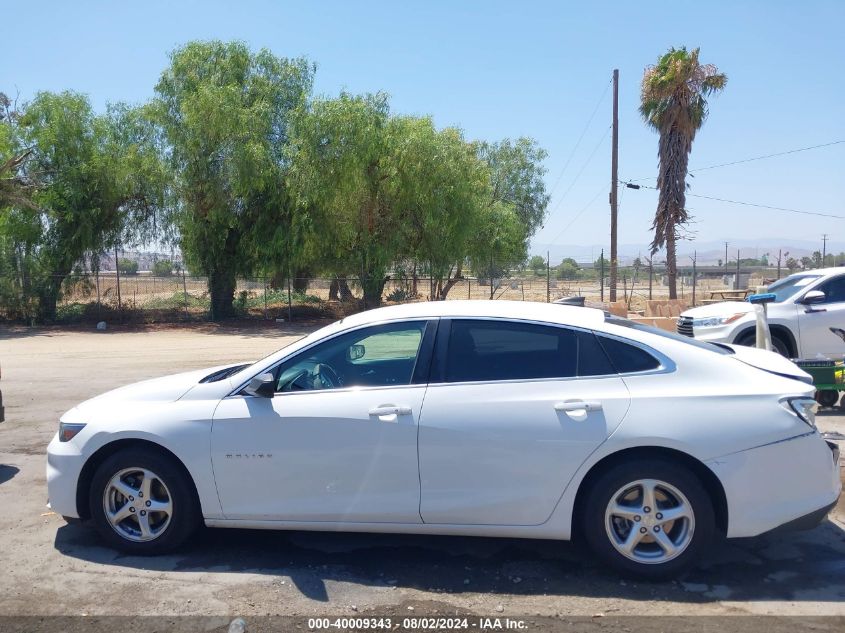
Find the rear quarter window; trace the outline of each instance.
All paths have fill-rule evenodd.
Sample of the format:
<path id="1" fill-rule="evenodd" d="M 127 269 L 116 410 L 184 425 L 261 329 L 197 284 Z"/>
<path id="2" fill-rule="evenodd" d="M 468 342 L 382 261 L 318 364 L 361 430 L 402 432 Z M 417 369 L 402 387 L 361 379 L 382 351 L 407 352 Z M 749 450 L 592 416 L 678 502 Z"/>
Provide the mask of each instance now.
<path id="1" fill-rule="evenodd" d="M 639 347 L 610 337 L 598 336 L 599 341 L 614 367 L 620 373 L 630 373 L 647 371 L 657 369 L 661 366 L 660 361 L 651 354 Z"/>

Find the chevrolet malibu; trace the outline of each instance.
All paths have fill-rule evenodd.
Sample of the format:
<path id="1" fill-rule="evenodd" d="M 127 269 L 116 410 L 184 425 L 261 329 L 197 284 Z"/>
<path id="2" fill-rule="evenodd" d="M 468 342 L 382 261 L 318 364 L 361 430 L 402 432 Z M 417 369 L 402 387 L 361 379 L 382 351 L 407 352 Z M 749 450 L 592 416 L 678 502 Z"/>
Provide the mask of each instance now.
<path id="1" fill-rule="evenodd" d="M 387 307 L 351 316 L 328 326 L 255 363 L 213 368 L 146 381 L 108 392 L 66 412 L 48 449 L 47 476 L 51 508 L 66 517 L 90 520 L 108 544 L 134 554 L 157 554 L 181 546 L 201 524 L 212 527 L 380 532 L 558 539 L 584 538 L 598 558 L 621 571 L 653 578 L 670 576 L 693 564 L 716 537 L 750 537 L 781 527 L 810 527 L 823 519 L 841 494 L 837 450 L 815 429 L 813 389 L 808 376 L 782 356 L 762 350 L 706 343 L 647 327 L 588 308 L 517 302 L 447 301 Z"/>

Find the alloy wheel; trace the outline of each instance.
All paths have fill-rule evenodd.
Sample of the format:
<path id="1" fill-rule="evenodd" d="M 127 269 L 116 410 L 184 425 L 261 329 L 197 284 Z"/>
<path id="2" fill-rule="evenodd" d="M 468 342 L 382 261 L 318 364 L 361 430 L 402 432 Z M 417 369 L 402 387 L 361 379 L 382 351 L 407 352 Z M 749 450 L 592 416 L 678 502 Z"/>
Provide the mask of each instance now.
<path id="1" fill-rule="evenodd" d="M 695 525 L 695 517 L 691 503 L 679 489 L 666 482 L 654 479 L 640 479 L 622 486 L 611 497 L 605 512 L 605 525 L 608 538 L 615 549 L 625 557 L 638 563 L 651 564 L 665 563 L 681 555 L 692 542 Z"/>
<path id="2" fill-rule="evenodd" d="M 103 492 L 103 506 L 106 520 L 119 536 L 130 541 L 141 542 L 151 541 L 159 537 L 167 528 L 170 523 L 173 511 L 172 497 L 165 482 L 152 470 L 141 468 L 127 468 L 119 471 L 110 479 Z"/>

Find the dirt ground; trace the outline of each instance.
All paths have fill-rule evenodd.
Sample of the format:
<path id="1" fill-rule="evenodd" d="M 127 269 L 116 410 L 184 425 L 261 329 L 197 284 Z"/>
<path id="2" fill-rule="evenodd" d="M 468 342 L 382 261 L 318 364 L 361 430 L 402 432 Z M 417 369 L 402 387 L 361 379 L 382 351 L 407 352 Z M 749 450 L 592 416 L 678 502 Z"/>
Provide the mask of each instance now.
<path id="1" fill-rule="evenodd" d="M 0 610 L 0 615 L 216 615 L 220 616 L 402 614 L 463 613 L 500 616 L 734 615 L 738 614 L 845 615 L 845 502 L 840 502 L 831 519 L 812 531 L 756 538 L 719 545 L 701 567 L 672 583 L 643 583 L 624 580 L 597 565 L 576 545 L 545 541 L 405 536 L 291 533 L 236 530 L 204 530 L 183 553 L 155 558 L 124 557 L 104 547 L 88 526 L 69 525 L 46 508 L 45 447 L 56 430 L 60 414 L 78 402 L 121 384 L 170 373 L 263 356 L 312 330 L 315 324 L 174 327 L 140 330 L 7 329 L 0 331 L 0 361 L 7 422 L 0 424 Z M 845 431 L 845 415 L 823 413 L 819 418 L 822 429 Z"/>

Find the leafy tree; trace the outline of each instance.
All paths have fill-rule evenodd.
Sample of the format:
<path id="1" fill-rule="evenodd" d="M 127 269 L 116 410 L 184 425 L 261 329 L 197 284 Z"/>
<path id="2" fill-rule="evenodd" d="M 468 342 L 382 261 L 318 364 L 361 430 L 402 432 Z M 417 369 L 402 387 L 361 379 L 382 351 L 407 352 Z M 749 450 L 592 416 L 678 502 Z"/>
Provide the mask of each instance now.
<path id="1" fill-rule="evenodd" d="M 790 274 L 794 273 L 801 265 L 794 257 L 788 257 L 785 264 Z"/>
<path id="2" fill-rule="evenodd" d="M 666 264 L 670 299 L 677 298 L 676 270 L 677 266 L 676 242 L 679 229 L 690 219 L 686 206 L 686 183 L 689 156 L 694 138 L 706 119 L 708 112 L 706 97 L 723 89 L 727 81 L 726 75 L 719 73 L 715 65 L 699 63 L 699 49 L 688 51 L 683 47 L 679 49 L 672 48 L 658 60 L 657 64 L 646 69 L 642 81 L 640 112 L 647 124 L 659 133 L 659 169 L 657 181 L 659 199 L 652 227 L 655 233 L 651 246 L 652 255 L 665 246 L 667 255 Z"/>
<path id="3" fill-rule="evenodd" d="M 391 121 L 387 97 L 382 94 L 359 96 L 344 93 L 335 99 L 318 99 L 296 119 L 293 161 L 293 182 L 312 226 L 306 252 L 324 267 L 342 276 L 356 273 L 363 289 L 365 308 L 380 305 L 388 270 L 404 248 L 403 218 L 397 207 L 390 181 L 396 174 L 391 158 L 391 147 L 400 139 L 399 126 Z"/>
<path id="4" fill-rule="evenodd" d="M 526 258 L 527 239 L 526 228 L 512 205 L 497 203 L 490 207 L 483 213 L 468 246 L 473 269 L 477 275 L 490 280 L 490 299 L 494 297 L 493 279 L 508 276 L 511 268 Z"/>
<path id="5" fill-rule="evenodd" d="M 267 263 L 267 249 L 260 253 L 255 244 L 271 245 L 278 258 L 289 261 L 291 250 L 278 248 L 290 242 L 292 203 L 283 177 L 287 164 L 290 113 L 302 106 L 311 89 L 313 68 L 302 59 L 290 60 L 276 57 L 266 49 L 253 54 L 242 42 L 191 42 L 171 53 L 170 64 L 157 83 L 154 110 L 167 138 L 180 204 L 176 219 L 188 265 L 209 277 L 212 319 L 232 317 L 236 275 L 249 273 L 260 263 Z M 256 239 L 257 230 L 266 231 Z"/>
<path id="6" fill-rule="evenodd" d="M 437 131 L 429 118 L 399 117 L 391 121 L 390 159 L 394 175 L 388 183 L 388 197 L 406 220 L 401 226 L 403 236 L 402 243 L 408 246 L 407 255 L 427 264 L 431 278 L 430 298 L 445 299 L 453 286 L 460 280 L 470 241 L 486 209 L 485 204 L 489 194 L 489 174 L 486 164 L 477 158 L 475 148 L 464 140 L 459 130 L 452 128 Z"/>
<path id="7" fill-rule="evenodd" d="M 27 173 L 37 174 L 39 187 L 31 197 L 32 205 L 15 205 L 4 221 L 3 232 L 15 242 L 17 272 L 22 293 L 33 296 L 39 319 L 53 321 L 63 283 L 88 253 L 98 253 L 121 236 L 140 235 L 162 205 L 158 147 L 143 133 L 149 127 L 137 123 L 142 118 L 137 110 L 120 106 L 111 107 L 105 115 L 95 116 L 86 96 L 70 92 L 58 93 L 39 93 L 20 115 L 20 141 L 31 152 L 26 163 Z"/>
<path id="8" fill-rule="evenodd" d="M 31 149 L 21 146 L 17 137 L 17 121 L 20 114 L 14 109 L 10 100 L 4 93 L 0 92 L 0 211 L 12 206 L 33 208 L 32 195 L 36 183 L 27 174 L 24 168 L 27 160 L 31 154 Z"/>
<path id="9" fill-rule="evenodd" d="M 152 271 L 155 276 L 164 277 L 170 276 L 173 274 L 174 266 L 173 261 L 166 259 L 156 261 L 153 265 Z"/>
<path id="10" fill-rule="evenodd" d="M 577 278 L 580 267 L 578 263 L 572 258 L 564 258 L 561 263 L 557 268 L 557 275 L 559 279 L 566 280 L 572 280 Z"/>
<path id="11" fill-rule="evenodd" d="M 530 238 L 543 223 L 550 197 L 546 191 L 544 176 L 546 171 L 542 164 L 548 154 L 533 139 L 523 137 L 515 140 L 506 139 L 493 143 L 481 142 L 477 144 L 480 157 L 488 164 L 490 171 L 492 203 L 502 202 L 511 205 L 524 228 L 526 237 Z"/>
<path id="12" fill-rule="evenodd" d="M 540 275 L 546 271 L 546 259 L 539 255 L 535 255 L 530 258 L 528 266 L 536 275 Z"/>
<path id="13" fill-rule="evenodd" d="M 118 271 L 122 274 L 129 275 L 137 275 L 138 271 L 138 265 L 137 261 L 131 259 L 125 258 L 119 258 L 117 261 L 117 267 Z"/>
<path id="14" fill-rule="evenodd" d="M 805 256 L 800 259 L 802 269 L 810 269 L 814 267 L 814 262 L 812 258 L 807 256 Z"/>

